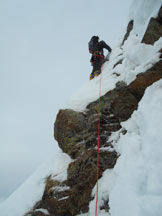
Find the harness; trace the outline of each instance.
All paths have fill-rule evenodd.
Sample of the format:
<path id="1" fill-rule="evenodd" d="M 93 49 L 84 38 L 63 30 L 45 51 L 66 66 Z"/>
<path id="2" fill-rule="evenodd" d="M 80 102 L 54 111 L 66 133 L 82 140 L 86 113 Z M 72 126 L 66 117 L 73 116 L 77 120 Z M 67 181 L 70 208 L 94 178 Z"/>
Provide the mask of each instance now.
<path id="1" fill-rule="evenodd" d="M 95 51 L 94 53 L 93 51 L 92 57 L 93 55 L 93 59 L 92 64 L 95 64 L 97 60 L 97 59 L 101 58 L 100 59 L 104 60 L 105 57 L 104 56 L 101 51 Z"/>
<path id="2" fill-rule="evenodd" d="M 101 51 L 96 51 L 91 55 L 99 57 L 104 59 L 104 56 Z"/>

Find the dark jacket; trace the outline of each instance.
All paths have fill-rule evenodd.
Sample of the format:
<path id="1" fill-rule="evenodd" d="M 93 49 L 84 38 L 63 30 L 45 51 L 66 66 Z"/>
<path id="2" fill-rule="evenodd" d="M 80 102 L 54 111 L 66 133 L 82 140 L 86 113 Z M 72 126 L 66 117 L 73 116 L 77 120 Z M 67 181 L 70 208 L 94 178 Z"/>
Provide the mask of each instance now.
<path id="1" fill-rule="evenodd" d="M 105 49 L 103 48 L 107 49 L 110 53 L 112 49 L 111 49 L 103 40 L 99 42 L 98 45 L 98 51 L 101 52 L 102 56 L 104 53 L 103 49 Z"/>
<path id="2" fill-rule="evenodd" d="M 104 59 L 104 49 L 103 51 L 104 48 L 108 50 L 110 53 L 112 50 L 103 40 L 97 43 L 99 44 L 96 46 L 98 46 L 97 49 L 99 52 L 101 57 L 102 55 Z M 100 60 L 101 58 L 100 57 L 95 55 L 96 54 L 92 54 L 92 56 L 90 60 L 90 62 L 93 64 L 97 64 L 95 63 L 102 61 Z"/>

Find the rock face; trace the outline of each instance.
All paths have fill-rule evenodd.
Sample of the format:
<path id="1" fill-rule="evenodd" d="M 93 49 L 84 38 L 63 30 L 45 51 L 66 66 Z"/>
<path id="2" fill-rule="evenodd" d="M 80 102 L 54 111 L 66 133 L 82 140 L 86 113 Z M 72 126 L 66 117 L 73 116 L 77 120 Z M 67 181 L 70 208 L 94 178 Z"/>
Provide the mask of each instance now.
<path id="1" fill-rule="evenodd" d="M 126 39 L 130 36 L 129 35 L 133 28 L 134 21 L 132 20 L 131 20 L 128 25 L 127 27 L 127 31 L 125 35 L 123 40 L 122 45 L 124 44 L 125 40 L 128 40 Z"/>
<path id="2" fill-rule="evenodd" d="M 77 148 L 75 152 L 76 145 L 76 141 L 77 142 L 81 141 L 82 132 L 83 132 L 86 127 L 87 129 L 87 121 L 83 113 L 79 113 L 72 110 L 66 110 L 68 109 L 64 110 L 60 110 L 57 117 L 54 128 L 54 134 L 55 138 L 59 143 L 59 145 L 62 150 L 70 155 L 77 153 Z M 76 136 L 76 134 L 80 134 L 81 131 L 81 137 L 80 135 Z"/>
<path id="3" fill-rule="evenodd" d="M 154 42 L 158 40 L 162 35 L 162 5 L 159 11 L 158 16 L 155 20 L 155 18 L 151 18 L 150 22 L 149 23 L 148 27 L 145 33 L 143 38 L 142 43 L 150 44 L 154 44 Z"/>
<path id="4" fill-rule="evenodd" d="M 55 181 L 49 176 L 46 181 L 46 186 L 41 200 L 37 203 L 35 205 L 31 211 L 26 214 L 26 216 L 45 216 L 46 214 L 40 211 L 35 211 L 41 209 L 47 209 L 50 216 L 75 216 L 81 212 L 84 213 L 88 212 L 89 203 L 93 198 L 91 195 L 96 182 L 97 145 L 98 131 L 98 105 L 99 101 L 97 100 L 87 106 L 86 112 L 82 113 L 67 109 L 59 111 L 54 126 L 54 136 L 62 150 L 71 156 L 75 160 L 68 166 L 68 176 L 66 181 L 62 182 Z M 120 129 L 121 129 L 121 122 L 129 119 L 131 115 L 137 108 L 139 102 L 143 96 L 145 89 L 153 83 L 162 78 L 162 59 L 147 71 L 138 75 L 134 81 L 127 86 L 124 82 L 117 83 L 116 88 L 108 92 L 103 96 L 101 98 L 101 118 L 100 122 L 101 126 L 100 143 L 101 151 L 100 149 L 99 172 L 99 177 L 101 177 L 103 172 L 107 169 L 113 168 L 119 156 L 113 149 L 109 137 L 111 133 Z M 144 43 L 152 44 L 162 36 L 162 7 L 156 19 L 151 19 L 142 41 Z M 100 208 L 108 212 L 109 208 L 108 200 L 105 200 L 105 203 Z M 133 25 L 133 21 L 131 21 L 128 26 L 127 33 L 124 40 L 128 37 Z M 121 134 L 127 131 L 121 130 Z"/>

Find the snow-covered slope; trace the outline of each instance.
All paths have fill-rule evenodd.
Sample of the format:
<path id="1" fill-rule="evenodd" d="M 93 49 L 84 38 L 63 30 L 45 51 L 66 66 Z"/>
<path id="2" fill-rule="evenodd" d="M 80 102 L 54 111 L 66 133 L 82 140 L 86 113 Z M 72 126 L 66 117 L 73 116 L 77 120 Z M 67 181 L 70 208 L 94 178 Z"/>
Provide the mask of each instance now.
<path id="1" fill-rule="evenodd" d="M 162 215 L 162 144 L 162 80 L 160 80 L 147 89 L 143 98 L 139 105 L 138 110 L 134 112 L 131 119 L 124 123 L 123 126 L 128 132 L 124 137 L 122 134 L 116 144 L 117 149 L 121 155 L 112 173 L 114 177 L 113 181 L 114 183 L 109 193 L 111 215 L 116 216 L 120 215 L 125 216 L 131 215 L 134 216 L 143 216 L 147 215 L 154 216 L 158 216 Z"/>
<path id="2" fill-rule="evenodd" d="M 138 110 L 134 112 L 134 113 L 130 119 L 121 125 L 127 130 L 127 134 L 123 135 L 120 131 L 114 133 L 111 138 L 113 141 L 115 148 L 121 155 L 117 161 L 114 169 L 110 170 L 106 170 L 103 176 L 100 180 L 99 185 L 100 190 L 99 197 L 99 202 L 102 203 L 106 198 L 104 197 L 109 197 L 110 212 L 112 216 L 160 216 L 162 215 L 162 138 L 162 108 L 162 80 L 160 80 L 147 89 L 144 96 L 140 102 Z M 91 215 L 94 215 L 94 207 L 95 203 L 93 200 L 90 206 Z"/>
<path id="3" fill-rule="evenodd" d="M 130 7 L 129 16 L 129 20 L 134 20 L 134 27 L 131 33 L 131 34 L 138 35 L 141 41 L 145 32 L 150 19 L 150 17 L 156 17 L 157 15 L 157 13 L 162 3 L 161 0 L 135 0 L 137 1 L 133 0 L 131 5 Z"/>
<path id="4" fill-rule="evenodd" d="M 162 129 L 162 82 L 161 80 L 148 88 L 139 105 L 138 109 L 127 122 L 124 122 L 122 126 L 127 129 L 127 134 L 123 135 L 119 131 L 112 134 L 111 139 L 113 140 L 115 148 L 121 155 L 114 169 L 105 171 L 103 176 L 100 180 L 99 185 L 99 204 L 109 197 L 110 212 L 112 216 L 162 216 L 162 177 L 161 173 L 162 167 L 162 137 L 161 133 Z M 160 55 L 159 51 L 162 47 L 162 37 L 153 45 L 148 45 L 140 43 L 147 26 L 150 17 L 156 16 L 161 4 L 161 0 L 134 0 L 131 6 L 129 20 L 134 19 L 134 27 L 129 37 L 125 42 L 123 46 L 118 45 L 112 52 L 110 56 L 109 61 L 104 64 L 102 75 L 102 95 L 114 88 L 118 81 L 123 81 L 128 84 L 136 78 L 136 75 L 149 69 L 154 64 L 159 61 Z M 41 197 L 44 190 L 44 179 L 51 174 L 62 181 L 66 179 L 68 165 L 71 160 L 67 155 L 60 153 L 57 157 L 45 164 L 14 193 L 0 206 L 0 215 L 5 216 L 21 216 L 29 210 Z M 99 90 L 100 76 L 91 81 L 87 81 L 81 89 L 73 95 L 67 107 L 79 111 L 84 111 L 87 105 L 99 97 Z M 90 210 L 88 216 L 94 215 L 94 211 L 95 199 L 90 204 Z M 98 215 L 107 215 L 107 213 L 100 211 Z M 95 187 L 93 191 L 95 197 Z"/>
<path id="5" fill-rule="evenodd" d="M 122 48 L 119 46 L 114 49 L 110 56 L 110 60 L 104 64 L 102 71 L 102 84 L 101 95 L 103 95 L 107 92 L 115 88 L 116 83 L 119 81 L 123 81 L 128 84 L 133 81 L 136 77 L 136 75 L 147 70 L 152 67 L 152 65 L 158 61 L 160 55 L 159 51 L 159 47 L 162 47 L 162 38 L 157 42 L 153 46 L 140 43 L 140 39 L 136 36 L 132 35 L 127 40 Z M 72 96 L 70 101 L 67 107 L 77 111 L 84 111 L 87 105 L 91 102 L 97 100 L 99 96 L 99 92 L 100 76 L 90 81 L 87 81 L 84 86 L 80 87 L 82 88 Z M 120 61 L 123 60 L 122 64 L 118 64 L 114 69 L 114 65 Z"/>
<path id="6" fill-rule="evenodd" d="M 136 75 L 147 70 L 152 67 L 153 64 L 159 61 L 159 48 L 162 47 L 162 38 L 153 45 L 142 44 L 141 40 L 146 30 L 150 17 L 156 17 L 159 9 L 162 3 L 161 0 L 133 0 L 130 9 L 128 23 L 130 20 L 134 20 L 134 27 L 125 43 L 121 48 L 121 44 L 117 45 L 109 57 L 109 62 L 105 63 L 102 69 L 102 84 L 101 95 L 103 95 L 107 92 L 113 89 L 118 81 L 123 81 L 128 84 L 133 81 L 136 77 Z M 73 109 L 77 111 L 83 111 L 89 103 L 95 101 L 99 96 L 99 92 L 100 76 L 84 84 L 71 98 L 67 107 Z M 122 59 L 122 64 L 118 64 L 114 69 L 114 65 L 121 61 Z"/>
<path id="7" fill-rule="evenodd" d="M 39 200 L 40 200 L 44 191 L 45 183 L 46 178 L 50 175 L 52 175 L 54 180 L 64 181 L 67 177 L 67 168 L 69 164 L 71 161 L 70 157 L 66 154 L 65 154 L 60 151 L 60 153 L 53 158 L 51 158 L 44 163 L 33 175 L 8 198 L 5 202 L 1 204 L 0 209 L 0 215 L 3 216 L 21 216 L 31 209 L 32 206 Z"/>

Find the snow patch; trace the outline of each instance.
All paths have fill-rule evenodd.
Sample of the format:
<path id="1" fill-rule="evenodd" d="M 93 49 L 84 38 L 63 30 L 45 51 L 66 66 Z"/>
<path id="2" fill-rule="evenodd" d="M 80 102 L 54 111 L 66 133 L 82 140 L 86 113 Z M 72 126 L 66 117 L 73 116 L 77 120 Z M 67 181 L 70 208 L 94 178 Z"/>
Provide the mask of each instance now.
<path id="1" fill-rule="evenodd" d="M 141 101 L 140 101 L 138 110 L 134 112 L 131 118 L 121 125 L 128 131 L 125 135 L 120 132 L 122 131 L 117 132 L 112 135 L 112 139 L 115 140 L 116 145 L 116 149 L 120 155 L 114 168 L 110 171 L 106 171 L 100 180 L 99 191 L 100 191 L 99 198 L 99 205 L 102 205 L 102 201 L 107 197 L 109 197 L 110 212 L 111 216 L 149 216 L 160 216 L 162 213 L 162 140 L 162 98 L 162 80 L 160 80 L 147 89 Z M 93 200 L 89 207 L 93 212 L 94 205 L 94 201 Z"/>
<path id="2" fill-rule="evenodd" d="M 131 34 L 138 35 L 139 39 L 142 40 L 144 34 L 146 30 L 146 29 L 151 17 L 155 17 L 156 18 L 158 11 L 162 3 L 161 0 L 134 0 L 130 6 L 129 15 L 129 20 L 134 20 L 134 24 L 133 29 L 131 33 Z"/>
<path id="3" fill-rule="evenodd" d="M 139 37 L 133 35 L 128 38 L 128 40 L 124 43 L 123 48 L 117 47 L 113 50 L 110 56 L 109 62 L 107 62 L 103 65 L 102 74 L 102 84 L 101 95 L 105 94 L 109 91 L 115 88 L 116 84 L 120 81 L 124 81 L 126 84 L 130 84 L 134 80 L 139 73 L 144 72 L 151 68 L 155 63 L 159 61 L 160 56 L 160 52 L 159 52 L 162 47 L 162 37 L 153 45 L 149 45 L 140 43 Z M 98 99 L 99 95 L 100 75 L 92 80 L 86 82 L 71 98 L 66 108 L 72 109 L 76 111 L 85 111 L 88 104 Z M 122 59 L 122 63 L 118 62 Z"/>
<path id="4" fill-rule="evenodd" d="M 36 202 L 40 200 L 43 194 L 45 185 L 45 181 L 48 176 L 52 174 L 54 177 L 55 175 L 54 179 L 56 179 L 60 181 L 62 181 L 66 180 L 67 176 L 67 168 L 70 162 L 71 162 L 71 158 L 66 154 L 60 152 L 57 156 L 56 158 L 51 158 L 45 163 L 17 190 L 4 202 L 2 204 L 0 207 L 0 211 L 3 216 L 21 216 L 25 214 L 26 212 L 30 211 L 33 206 Z M 59 171 L 58 169 L 59 166 Z"/>
<path id="5" fill-rule="evenodd" d="M 49 215 L 49 214 L 48 210 L 40 208 L 41 209 L 36 209 L 35 212 L 41 212 L 45 214 L 45 215 Z"/>
<path id="6" fill-rule="evenodd" d="M 120 155 L 115 167 L 113 170 L 107 170 L 103 173 L 103 177 L 99 181 L 99 207 L 109 200 L 110 210 L 111 216 L 162 216 L 162 133 L 162 81 L 160 80 L 147 89 L 144 96 L 140 102 L 138 110 L 134 112 L 131 118 L 122 124 L 122 127 L 126 129 L 127 133 L 123 134 L 121 130 L 112 134 L 111 138 L 113 146 Z M 138 74 L 147 70 L 154 64 L 159 61 L 160 55 L 159 51 L 162 47 L 162 37 L 153 45 L 140 44 L 141 40 L 146 30 L 147 25 L 151 17 L 156 17 L 158 11 L 161 5 L 161 0 L 134 0 L 130 8 L 130 13 L 129 20 L 134 20 L 134 26 L 128 38 L 122 47 L 119 45 L 115 47 L 109 57 L 109 61 L 103 65 L 102 74 L 102 86 L 101 95 L 115 88 L 116 84 L 120 81 L 124 81 L 126 84 L 130 84 Z M 4 202 L 0 206 L 1 215 L 6 216 L 21 216 L 31 209 L 35 203 L 41 199 L 44 190 L 45 180 L 51 173 L 54 180 L 63 181 L 67 179 L 67 168 L 71 160 L 66 154 L 60 153 L 57 157 L 44 164 L 14 193 Z M 89 103 L 93 102 L 99 98 L 99 93 L 100 75 L 98 77 L 86 82 L 82 88 L 72 96 L 67 107 L 77 111 L 84 111 Z M 80 216 L 88 216 L 95 215 L 95 197 L 96 185 L 92 193 L 94 199 L 90 202 L 89 213 L 85 214 L 80 214 Z M 98 210 L 99 216 L 106 216 L 109 214 L 103 210 Z"/>

